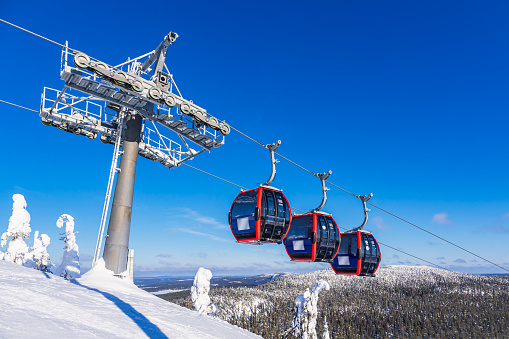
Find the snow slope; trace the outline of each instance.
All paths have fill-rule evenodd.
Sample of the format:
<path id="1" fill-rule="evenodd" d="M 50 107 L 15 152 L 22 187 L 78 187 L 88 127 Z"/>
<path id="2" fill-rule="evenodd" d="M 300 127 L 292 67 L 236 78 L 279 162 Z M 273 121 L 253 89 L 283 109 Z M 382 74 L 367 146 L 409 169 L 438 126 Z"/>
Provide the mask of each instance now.
<path id="1" fill-rule="evenodd" d="M 199 314 L 163 300 L 138 288 L 132 283 L 112 276 L 103 268 L 98 266 L 75 281 L 71 282 L 57 276 L 0 260 L 0 338 L 147 338 L 261 338 L 256 335 L 215 318 Z"/>

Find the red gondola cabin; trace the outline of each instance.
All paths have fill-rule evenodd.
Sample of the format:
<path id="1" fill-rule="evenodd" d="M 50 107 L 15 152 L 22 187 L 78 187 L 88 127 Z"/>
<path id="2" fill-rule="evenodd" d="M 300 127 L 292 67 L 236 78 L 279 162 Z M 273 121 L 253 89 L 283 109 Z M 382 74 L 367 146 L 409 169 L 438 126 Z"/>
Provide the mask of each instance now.
<path id="1" fill-rule="evenodd" d="M 363 231 L 358 231 L 356 232 L 352 232 L 342 233 L 341 246 L 331 265 L 336 274 L 370 276 L 374 276 L 379 266 L 381 259 L 381 254 L 379 246 L 375 238 L 371 233 Z"/>
<path id="2" fill-rule="evenodd" d="M 330 214 L 319 212 L 315 212 L 307 214 L 293 216 L 292 224 L 284 241 L 286 251 L 291 259 L 297 261 L 320 262 L 332 262 L 340 246 L 341 236 L 338 226 Z"/>
<path id="3" fill-rule="evenodd" d="M 233 203 L 229 215 L 229 223 L 233 234 L 238 242 L 242 242 L 258 244 L 271 243 L 281 243 L 290 228 L 291 218 L 291 210 L 288 201 L 281 190 L 272 187 L 262 186 L 255 189 L 241 192 L 236 198 Z"/>

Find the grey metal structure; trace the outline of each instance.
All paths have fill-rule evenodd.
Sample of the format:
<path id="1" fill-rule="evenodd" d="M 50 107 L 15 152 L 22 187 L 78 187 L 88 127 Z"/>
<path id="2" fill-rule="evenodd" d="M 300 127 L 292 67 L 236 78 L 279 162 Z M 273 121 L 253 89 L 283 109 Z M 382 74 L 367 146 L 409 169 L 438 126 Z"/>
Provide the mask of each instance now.
<path id="1" fill-rule="evenodd" d="M 183 98 L 165 62 L 168 47 L 179 37 L 176 33 L 170 32 L 155 50 L 115 66 L 112 66 L 66 46 L 62 51 L 60 77 L 66 83 L 61 91 L 48 88 L 44 88 L 41 101 L 40 114 L 41 120 L 44 125 L 57 127 L 62 130 L 94 139 L 98 134 L 103 143 L 115 145 L 108 186 L 94 259 L 94 265 L 99 256 L 114 175 L 119 172 L 117 180 L 104 251 L 106 267 L 118 274 L 126 270 L 132 202 L 137 155 L 159 162 L 169 168 L 173 168 L 203 152 L 222 146 L 230 130 L 229 125 L 209 114 L 206 110 L 190 101 Z M 171 140 L 166 134 L 174 131 L 178 137 L 177 141 Z M 117 157 L 121 154 L 120 168 L 116 168 Z"/>
<path id="2" fill-rule="evenodd" d="M 321 180 L 322 194 L 322 201 L 320 205 L 316 208 L 310 211 L 311 212 L 319 212 L 323 207 L 325 204 L 327 200 L 327 190 L 331 190 L 325 186 L 325 181 L 328 179 L 332 172 L 330 169 L 328 172 L 314 174 Z"/>
<path id="3" fill-rule="evenodd" d="M 271 174 L 269 178 L 264 184 L 260 184 L 260 186 L 269 186 L 274 179 L 275 178 L 276 170 L 276 166 L 275 166 L 279 161 L 275 159 L 274 153 L 278 148 L 280 146 L 281 142 L 279 139 L 276 143 L 270 144 L 268 144 L 264 147 L 269 150 L 270 154 L 271 162 Z"/>
<path id="4" fill-rule="evenodd" d="M 366 233 L 370 233 L 372 232 L 362 230 L 365 225 L 367 224 L 368 220 L 368 212 L 371 211 L 366 205 L 373 195 L 373 193 L 368 194 L 370 195 L 361 195 L 357 196 L 361 201 L 363 206 L 364 216 L 364 220 L 362 224 L 358 227 L 346 232 L 357 232 L 361 231 Z"/>

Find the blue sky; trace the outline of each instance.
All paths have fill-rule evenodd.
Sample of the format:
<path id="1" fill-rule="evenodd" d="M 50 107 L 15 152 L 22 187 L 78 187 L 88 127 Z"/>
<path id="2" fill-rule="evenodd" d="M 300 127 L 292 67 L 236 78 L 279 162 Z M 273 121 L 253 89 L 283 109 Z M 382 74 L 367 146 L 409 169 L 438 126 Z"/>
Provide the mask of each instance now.
<path id="1" fill-rule="evenodd" d="M 330 181 L 356 194 L 374 193 L 373 203 L 509 269 L 509 207 L 507 169 L 508 89 L 509 85 L 507 1 L 447 1 L 317 1 L 214 1 L 161 2 L 144 7 L 141 2 L 123 1 L 121 6 L 92 0 L 80 8 L 78 3 L 53 1 L 51 6 L 37 1 L 0 3 L 0 17 L 58 42 L 69 41 L 70 46 L 107 63 L 116 64 L 153 50 L 170 30 L 181 36 L 169 49 L 167 63 L 183 95 L 261 143 L 283 142 L 278 152 L 314 172 L 333 171 Z M 138 162 L 130 243 L 135 252 L 135 275 L 192 275 L 202 265 L 216 274 L 245 275 L 283 271 L 302 272 L 329 266 L 290 262 L 282 245 L 253 246 L 236 244 L 227 224 L 227 213 L 239 189 L 184 166 L 171 170 L 141 157 Z M 64 212 L 75 217 L 83 266 L 89 268 L 97 237 L 113 147 L 42 125 L 36 113 L 2 104 L 6 150 L 0 171 L 0 217 L 6 230 L 15 192 L 25 195 L 32 218 L 32 228 L 52 236 L 50 252 L 57 265 L 62 258 L 56 219 Z M 61 89 L 64 83 L 59 78 L 60 47 L 1 23 L 0 36 L 2 41 L 0 99 L 38 110 L 43 86 Z M 373 208 L 366 229 L 373 231 L 379 241 L 450 269 L 475 273 L 501 273 L 505 272 Z M 254 187 L 269 176 L 268 151 L 232 131 L 223 146 L 188 163 L 246 187 Z M 283 189 L 292 206 L 305 211 L 315 207 L 322 201 L 319 180 L 281 159 L 273 185 Z M 330 185 L 329 199 L 323 210 L 332 213 L 339 225 L 348 229 L 363 222 L 361 202 Z M 424 263 L 382 246 L 383 265 Z"/>

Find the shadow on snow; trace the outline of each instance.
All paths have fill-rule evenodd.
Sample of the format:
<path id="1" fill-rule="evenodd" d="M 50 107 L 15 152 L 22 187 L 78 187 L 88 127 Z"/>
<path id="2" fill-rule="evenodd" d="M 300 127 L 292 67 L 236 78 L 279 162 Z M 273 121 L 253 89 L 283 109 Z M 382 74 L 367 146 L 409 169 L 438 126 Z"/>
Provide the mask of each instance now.
<path id="1" fill-rule="evenodd" d="M 132 319 L 145 334 L 150 338 L 168 338 L 156 325 L 151 322 L 142 314 L 135 309 L 129 304 L 123 301 L 117 297 L 109 293 L 101 291 L 100 290 L 83 285 L 73 279 L 71 282 L 87 289 L 101 294 L 107 299 L 114 303 L 122 312 Z"/>

